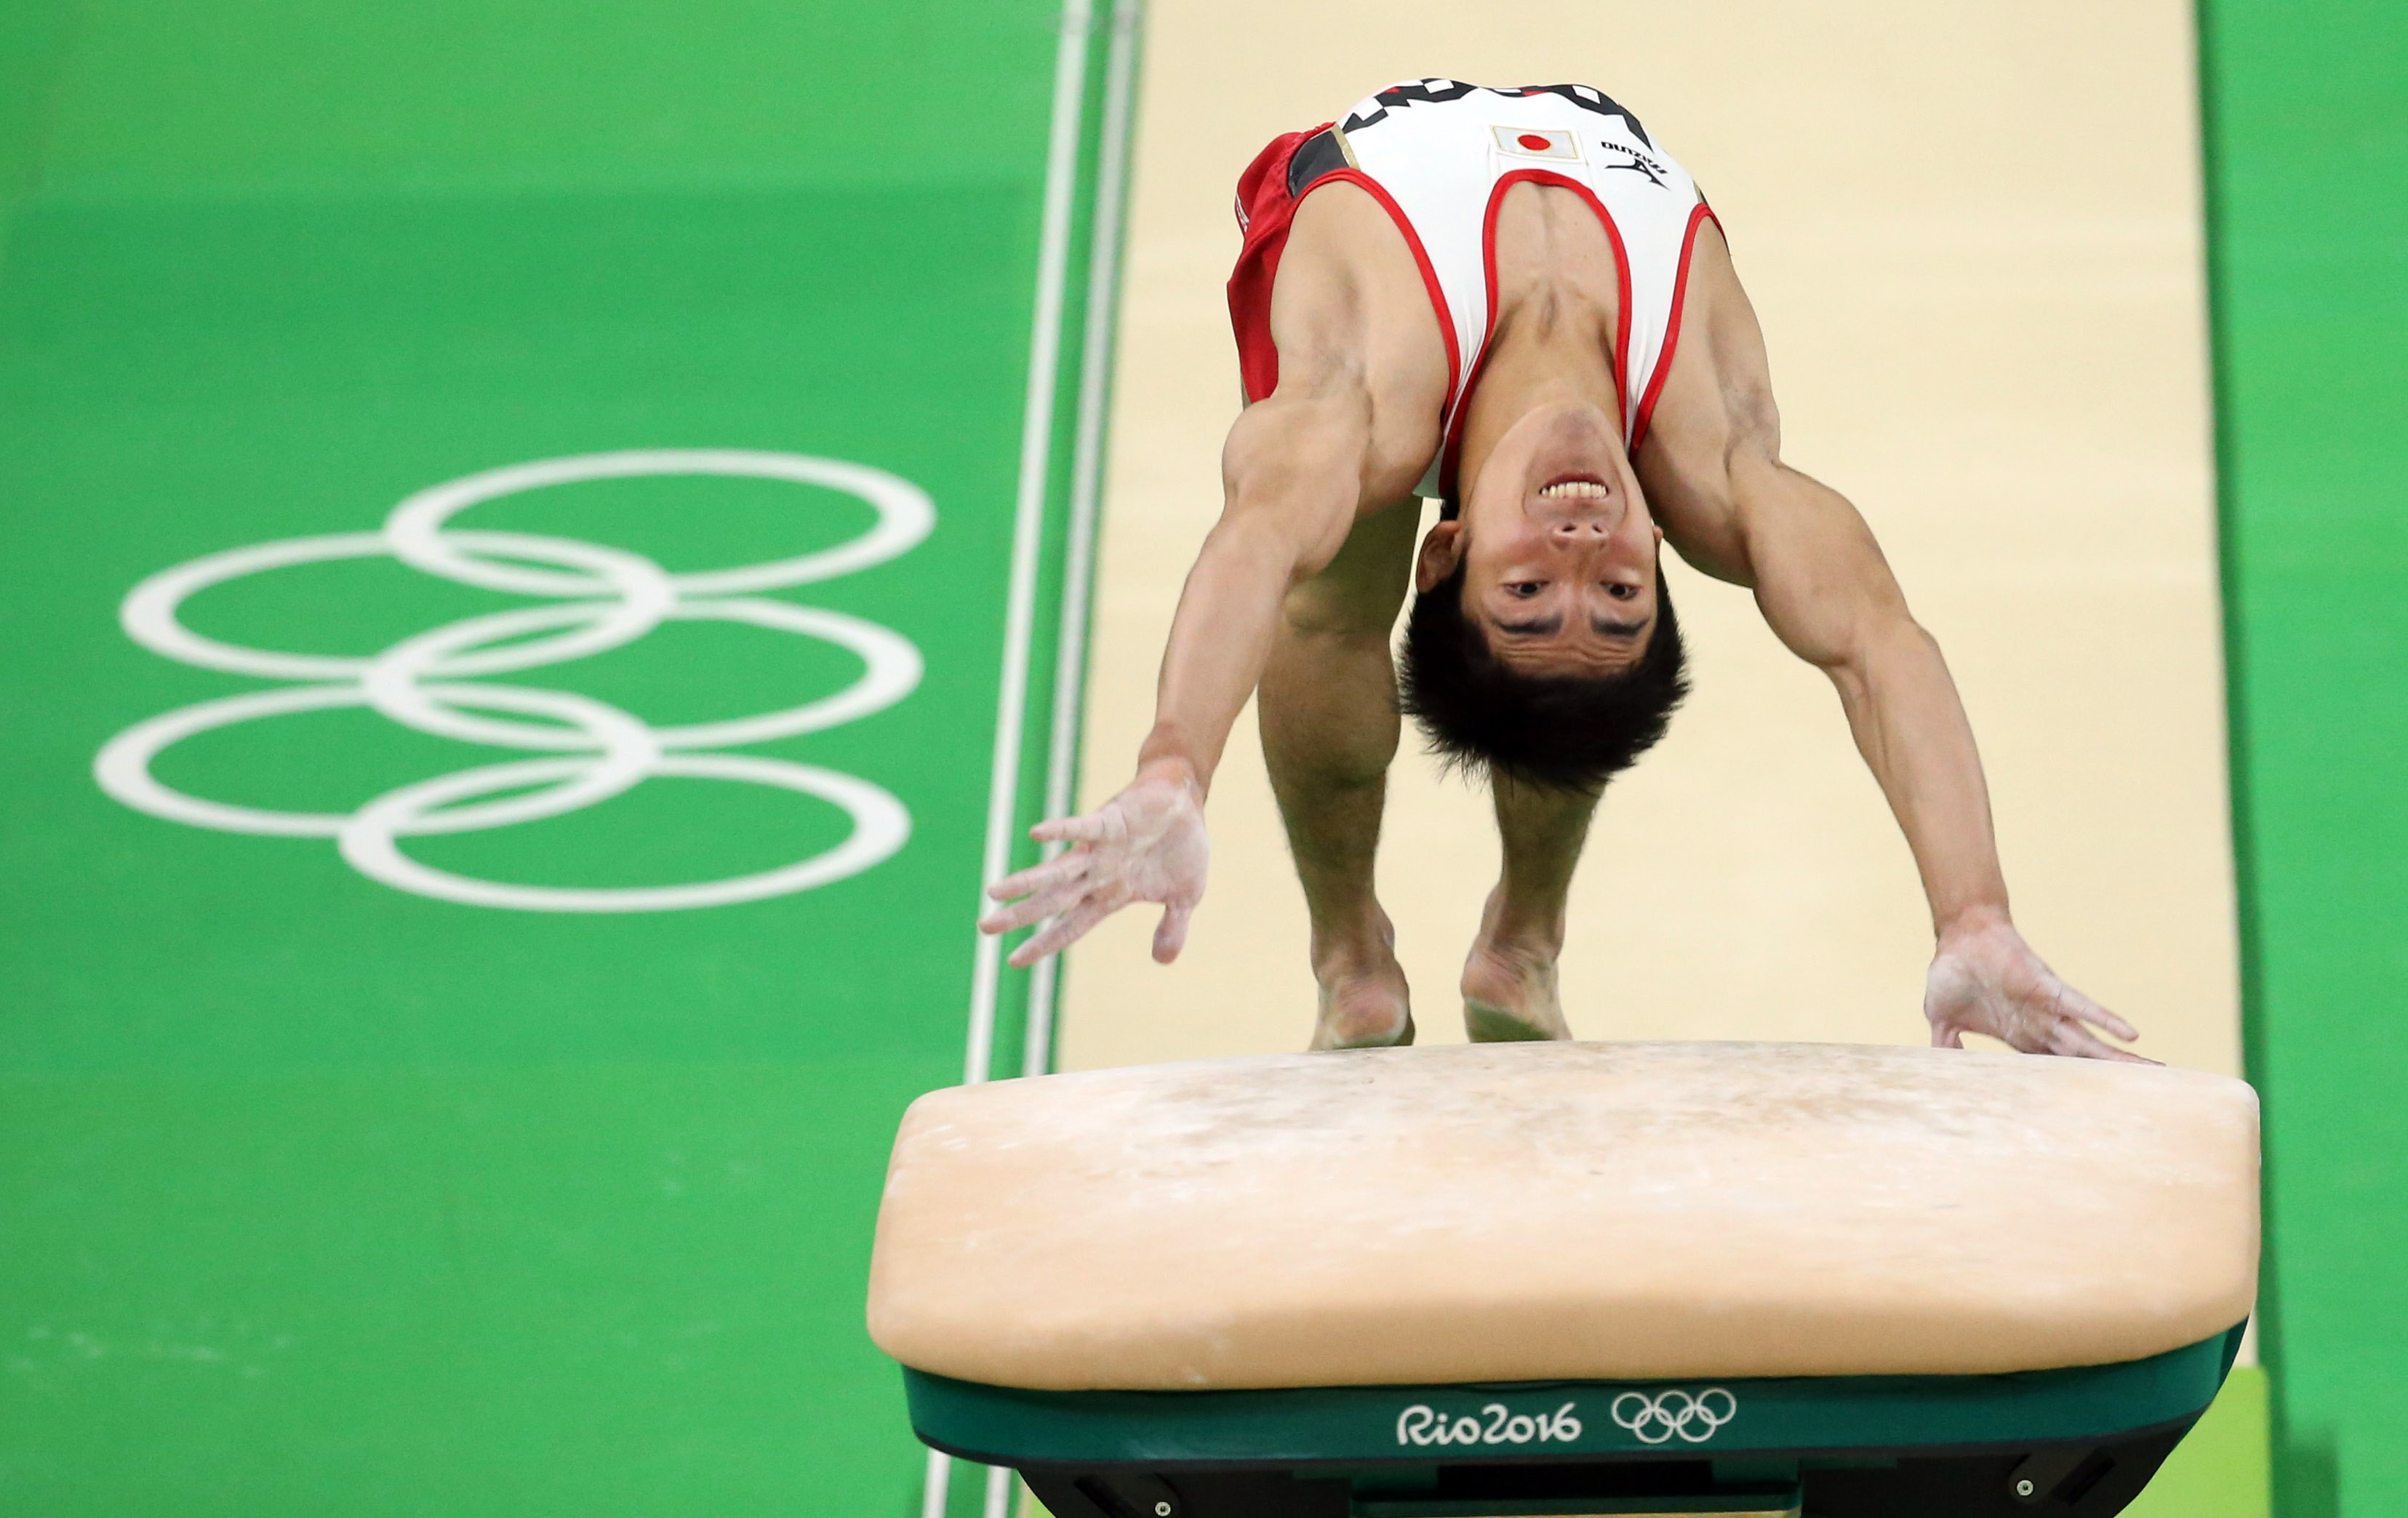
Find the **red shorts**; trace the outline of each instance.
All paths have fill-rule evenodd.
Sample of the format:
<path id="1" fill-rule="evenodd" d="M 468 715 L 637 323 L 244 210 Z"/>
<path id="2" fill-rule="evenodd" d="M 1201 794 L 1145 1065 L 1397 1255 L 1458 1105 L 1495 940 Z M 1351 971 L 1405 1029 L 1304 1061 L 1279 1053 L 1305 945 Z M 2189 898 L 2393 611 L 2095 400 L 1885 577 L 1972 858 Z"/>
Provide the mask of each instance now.
<path id="1" fill-rule="evenodd" d="M 1245 397 L 1251 402 L 1262 399 L 1276 390 L 1279 358 L 1271 337 L 1270 310 L 1274 279 L 1297 202 L 1288 189 L 1290 163 L 1299 146 L 1332 124 L 1326 122 L 1309 130 L 1283 134 L 1266 146 L 1240 176 L 1234 207 L 1244 241 L 1226 289 Z"/>

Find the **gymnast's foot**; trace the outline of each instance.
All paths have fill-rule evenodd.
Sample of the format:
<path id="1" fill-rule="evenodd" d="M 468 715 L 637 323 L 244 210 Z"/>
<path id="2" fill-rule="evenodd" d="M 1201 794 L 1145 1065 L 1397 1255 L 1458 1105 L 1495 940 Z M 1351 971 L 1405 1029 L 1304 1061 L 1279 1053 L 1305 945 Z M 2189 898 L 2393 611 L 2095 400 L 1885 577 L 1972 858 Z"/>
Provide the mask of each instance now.
<path id="1" fill-rule="evenodd" d="M 1319 1009 L 1311 1051 L 1410 1045 L 1414 1038 L 1408 983 L 1393 952 L 1393 930 L 1383 914 L 1367 942 L 1345 949 L 1316 952 L 1314 970 L 1319 988 Z"/>
<path id="2" fill-rule="evenodd" d="M 1558 1040 L 1572 1038 L 1558 999 L 1556 965 L 1561 937 L 1510 933 L 1501 925 L 1498 897 L 1492 892 L 1481 932 L 1467 959 L 1461 981 L 1467 1035 L 1473 1041 Z"/>

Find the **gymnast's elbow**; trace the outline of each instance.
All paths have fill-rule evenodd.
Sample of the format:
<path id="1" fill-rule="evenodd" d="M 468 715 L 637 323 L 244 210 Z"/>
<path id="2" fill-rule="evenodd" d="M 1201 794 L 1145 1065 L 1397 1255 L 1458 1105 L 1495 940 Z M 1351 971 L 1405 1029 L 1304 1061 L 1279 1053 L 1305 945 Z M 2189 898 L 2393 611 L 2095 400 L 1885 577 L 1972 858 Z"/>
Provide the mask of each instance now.
<path id="1" fill-rule="evenodd" d="M 1293 511 L 1281 508 L 1273 498 L 1232 499 L 1205 539 L 1188 580 L 1190 594 L 1200 594 L 1216 605 L 1233 598 L 1250 602 L 1262 595 L 1282 596 L 1295 585 L 1312 577 L 1336 553 L 1336 544 L 1323 545 L 1326 534 L 1315 532 Z"/>
<path id="2" fill-rule="evenodd" d="M 1233 430 L 1223 461 L 1225 506 L 1207 547 L 1283 556 L 1290 583 L 1320 572 L 1341 548 L 1357 514 L 1363 437 L 1339 417 L 1313 417 L 1309 413 L 1327 408 L 1297 407 L 1275 426 L 1249 427 L 1253 418 L 1280 405 L 1275 396 L 1249 409 Z M 1308 425 L 1312 420 L 1336 424 Z"/>
<path id="3" fill-rule="evenodd" d="M 1817 584 L 1793 590 L 1772 581 L 1758 584 L 1757 597 L 1770 623 L 1790 652 L 1829 677 L 1844 695 L 1878 684 L 1887 672 L 1940 659 L 1939 644 L 1912 613 L 1895 580 L 1876 557 L 1857 574 L 1817 577 Z"/>
<path id="4" fill-rule="evenodd" d="M 1935 671 L 1944 676 L 1945 664 L 1936 638 L 1908 612 L 1902 598 L 1893 596 L 1865 607 L 1849 623 L 1844 635 L 1833 638 L 1828 647 L 1799 653 L 1832 680 L 1844 704 L 1853 707 L 1885 691 L 1900 691 L 1925 686 Z"/>

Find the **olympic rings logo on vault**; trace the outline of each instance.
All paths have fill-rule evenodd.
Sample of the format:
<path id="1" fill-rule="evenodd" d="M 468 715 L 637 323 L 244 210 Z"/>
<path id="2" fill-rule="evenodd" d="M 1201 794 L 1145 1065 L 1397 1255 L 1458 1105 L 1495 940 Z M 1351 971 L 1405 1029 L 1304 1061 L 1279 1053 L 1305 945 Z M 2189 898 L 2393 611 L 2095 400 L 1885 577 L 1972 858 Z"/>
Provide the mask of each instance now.
<path id="1" fill-rule="evenodd" d="M 1664 1443 L 1676 1435 L 1685 1442 L 1704 1443 L 1737 1413 L 1736 1396 L 1724 1387 L 1712 1387 L 1694 1394 L 1674 1388 L 1651 1396 L 1628 1391 L 1615 1397 L 1609 1411 L 1614 1422 L 1647 1444 Z"/>
<path id="2" fill-rule="evenodd" d="M 196 703 L 136 723 L 107 742 L 93 762 L 99 786 L 126 806 L 181 823 L 236 833 L 334 839 L 342 858 L 365 876 L 402 891 L 471 906 L 541 911 L 627 912 L 714 907 L 804 891 L 851 877 L 889 858 L 909 839 L 910 816 L 897 797 L 866 780 L 784 759 L 722 752 L 834 727 L 893 707 L 919 684 L 924 660 L 907 637 L 862 619 L 759 594 L 836 578 L 896 558 L 924 539 L 936 522 L 929 495 L 901 477 L 860 464 L 789 453 L 724 450 L 647 450 L 580 455 L 509 465 L 437 485 L 402 500 L 379 531 L 286 538 L 213 553 L 149 576 L 125 596 L 119 620 L 135 642 L 188 666 L 294 683 Z M 588 888 L 504 883 L 445 871 L 408 856 L 404 838 L 505 827 L 597 806 L 654 777 L 695 778 L 778 787 L 832 803 L 850 816 L 850 835 L 824 852 L 755 874 L 666 886 Z M 635 477 L 692 475 L 761 478 L 844 492 L 870 505 L 878 519 L 867 532 L 833 547 L 781 560 L 694 573 L 671 573 L 639 552 L 555 536 L 452 528 L 449 520 L 469 506 L 543 487 Z M 422 733 L 540 755 L 478 766 L 402 785 L 341 814 L 279 810 L 206 799 L 168 787 L 151 772 L 155 758 L 183 738 L 246 722 L 338 708 L 365 708 Z M 600 654 L 680 619 L 728 622 L 831 642 L 862 659 L 865 671 L 847 688 L 799 706 L 726 720 L 655 727 L 619 708 L 580 694 L 491 680 Z M 195 634 L 179 619 L 184 601 L 208 587 L 287 566 L 381 556 L 459 584 L 542 599 L 546 604 L 466 618 L 404 638 L 370 657 L 345 657 L 240 646 Z"/>

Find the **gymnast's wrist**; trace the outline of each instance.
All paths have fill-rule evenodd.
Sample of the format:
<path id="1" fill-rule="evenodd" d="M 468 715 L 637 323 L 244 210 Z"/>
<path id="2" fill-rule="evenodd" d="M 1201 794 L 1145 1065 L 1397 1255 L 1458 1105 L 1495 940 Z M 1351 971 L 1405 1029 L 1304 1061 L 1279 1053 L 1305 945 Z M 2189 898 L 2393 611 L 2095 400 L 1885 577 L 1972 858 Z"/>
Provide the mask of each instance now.
<path id="1" fill-rule="evenodd" d="M 1935 912 L 1935 940 L 1943 945 L 1952 939 L 1973 935 L 2002 926 L 2012 929 L 2013 924 L 2005 899 L 1982 898 L 1951 908 L 1944 912 Z"/>
<path id="2" fill-rule="evenodd" d="M 1150 741 L 1140 752 L 1133 784 L 1169 783 L 1184 786 L 1199 807 L 1205 801 L 1209 787 L 1209 772 L 1198 766 L 1193 757 L 1167 744 L 1159 745 Z"/>

